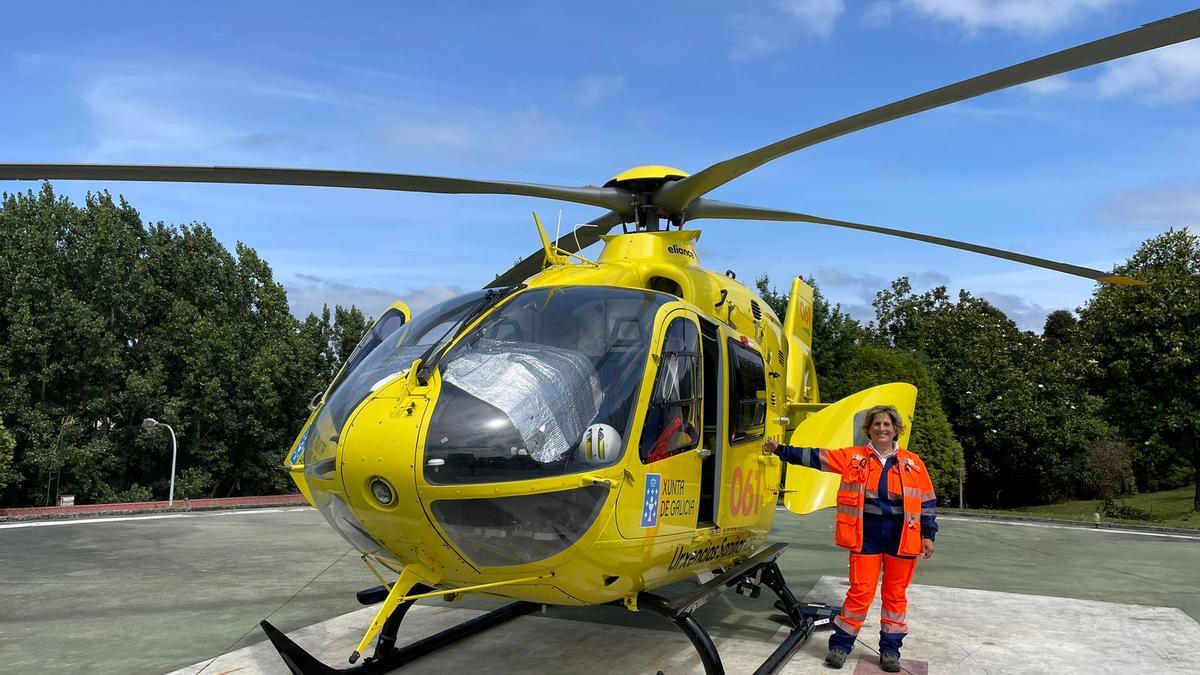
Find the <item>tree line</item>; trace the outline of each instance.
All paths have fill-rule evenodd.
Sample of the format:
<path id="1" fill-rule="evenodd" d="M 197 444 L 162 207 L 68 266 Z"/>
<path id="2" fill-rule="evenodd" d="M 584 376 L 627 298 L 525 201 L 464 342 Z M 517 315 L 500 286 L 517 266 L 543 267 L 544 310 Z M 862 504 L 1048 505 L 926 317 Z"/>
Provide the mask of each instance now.
<path id="1" fill-rule="evenodd" d="M 833 400 L 866 387 L 897 380 L 913 383 L 920 389 L 910 444 L 928 463 L 943 502 L 955 503 L 961 491 L 966 505 L 997 507 L 1045 503 L 1064 498 L 1110 498 L 1131 490 L 1156 491 L 1195 483 L 1200 465 L 1200 446 L 1193 437 L 1200 426 L 1200 238 L 1186 229 L 1172 229 L 1147 241 L 1115 272 L 1144 281 L 1145 285 L 1099 285 L 1077 315 L 1061 309 L 1048 315 L 1041 335 L 1022 330 L 996 306 L 963 290 L 954 297 L 944 285 L 919 294 L 904 277 L 875 294 L 874 319 L 863 325 L 817 293 L 814 314 L 814 354 L 824 400 Z M 782 316 L 788 300 L 763 276 L 757 281 L 759 293 Z M 1200 487 L 1197 483 L 1193 508 L 1200 511 Z"/>
<path id="2" fill-rule="evenodd" d="M 240 244 L 230 253 L 205 225 L 146 224 L 126 201 L 100 192 L 75 205 L 45 184 L 38 193 L 5 194 L 0 209 L 0 505 L 52 505 L 59 494 L 75 494 L 81 502 L 131 501 L 165 497 L 170 469 L 170 440 L 164 430 L 141 428 L 145 416 L 172 424 L 179 437 L 178 498 L 271 493 L 293 489 L 279 462 L 307 414 L 307 401 L 330 381 L 369 324 L 360 309 L 337 307 L 298 320 L 289 311 L 285 290 L 253 248 Z M 904 277 L 876 294 L 874 320 L 861 324 L 817 292 L 814 311 L 814 351 L 823 400 L 829 401 L 884 381 L 909 381 L 920 389 L 910 445 L 925 458 L 943 500 L 980 506 L 1011 506 L 1132 489 L 1155 490 L 1194 482 L 1200 449 L 1192 438 L 1200 419 L 1200 239 L 1184 228 L 1149 239 L 1116 271 L 1149 282 L 1144 286 L 1099 286 L 1079 313 L 1053 312 L 1040 335 L 1019 329 L 999 308 L 962 290 L 955 297 L 943 286 L 918 294 Z M 788 300 L 763 275 L 757 283 L 760 294 L 782 318 Z"/>
<path id="3" fill-rule="evenodd" d="M 289 311 L 285 290 L 253 248 L 238 244 L 232 254 L 205 225 L 144 224 L 134 207 L 105 193 L 88 196 L 80 207 L 43 185 L 40 193 L 4 194 L 0 220 L 0 505 L 52 505 L 60 494 L 75 494 L 81 502 L 135 501 L 166 497 L 172 447 L 166 429 L 142 429 L 141 420 L 149 416 L 172 425 L 180 440 L 176 498 L 273 493 L 292 490 L 290 479 L 276 468 L 305 418 L 308 399 L 328 383 L 366 328 L 366 319 L 358 309 L 337 307 L 298 321 Z"/>

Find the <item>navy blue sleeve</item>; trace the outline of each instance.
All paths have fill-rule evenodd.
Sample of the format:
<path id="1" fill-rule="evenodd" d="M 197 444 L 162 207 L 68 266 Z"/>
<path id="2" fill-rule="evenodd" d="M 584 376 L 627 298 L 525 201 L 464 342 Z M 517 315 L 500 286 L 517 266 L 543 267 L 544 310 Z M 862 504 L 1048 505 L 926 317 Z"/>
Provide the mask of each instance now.
<path id="1" fill-rule="evenodd" d="M 935 540 L 936 534 L 938 530 L 938 526 L 936 522 L 936 509 L 937 499 L 935 498 L 922 502 L 921 518 L 920 516 L 922 539 Z"/>
<path id="2" fill-rule="evenodd" d="M 796 447 L 780 444 L 776 449 L 775 454 L 785 462 L 819 470 L 831 471 L 826 455 L 827 451 L 818 448 L 802 447 Z"/>

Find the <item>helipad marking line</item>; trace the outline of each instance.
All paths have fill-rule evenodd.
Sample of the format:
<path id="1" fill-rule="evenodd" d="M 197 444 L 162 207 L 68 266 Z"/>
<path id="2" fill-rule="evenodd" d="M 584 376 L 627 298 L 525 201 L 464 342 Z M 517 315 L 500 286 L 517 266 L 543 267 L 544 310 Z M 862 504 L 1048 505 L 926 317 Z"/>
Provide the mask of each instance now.
<path id="1" fill-rule="evenodd" d="M 111 522 L 181 518 L 187 518 L 188 514 L 162 514 L 158 515 L 132 516 L 101 518 L 91 518 L 48 521 L 39 521 L 5 524 L 0 524 L 0 529 L 8 529 L 30 527 L 43 527 L 80 524 L 89 524 Z"/>
<path id="2" fill-rule="evenodd" d="M 940 515 L 937 519 L 949 521 L 1022 526 L 1040 528 L 1073 530 L 1089 532 L 1099 532 L 1183 539 L 1188 540 L 1200 540 L 1200 534 L 1196 535 L 1173 533 L 1164 533 L 1122 529 L 1064 525 L 1049 523 L 1041 523 L 1004 520 L 989 518 L 968 518 L 945 515 Z M 787 511 L 786 507 L 777 507 L 777 511 Z"/>
<path id="3" fill-rule="evenodd" d="M 1040 528 L 1073 530 L 1091 532 L 1101 532 L 1182 539 L 1193 540 L 1200 540 L 1200 536 L 1183 534 L 1152 532 L 1133 530 L 1062 525 L 1049 523 L 1040 523 L 1002 520 L 965 518 L 950 516 L 939 516 L 940 520 L 963 522 L 987 522 L 999 524 Z"/>
<path id="4" fill-rule="evenodd" d="M 223 511 L 207 513 L 190 513 L 139 515 L 39 521 L 0 524 L 0 529 L 8 529 L 32 527 L 43 527 L 67 525 L 72 525 L 150 520 L 239 515 L 249 515 L 305 511 L 310 507 L 248 509 Z"/>

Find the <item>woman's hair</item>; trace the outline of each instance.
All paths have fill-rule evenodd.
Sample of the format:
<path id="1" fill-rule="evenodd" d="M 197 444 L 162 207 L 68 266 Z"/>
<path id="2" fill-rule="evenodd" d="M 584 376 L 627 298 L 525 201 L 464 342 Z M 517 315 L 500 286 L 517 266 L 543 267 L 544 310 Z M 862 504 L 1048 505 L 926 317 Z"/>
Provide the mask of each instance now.
<path id="1" fill-rule="evenodd" d="M 879 405 L 868 410 L 864 418 L 862 425 L 862 429 L 869 439 L 870 435 L 870 428 L 873 421 L 878 414 L 884 413 L 888 414 L 896 431 L 895 441 L 901 435 L 905 428 L 902 416 L 894 406 L 888 405 Z"/>

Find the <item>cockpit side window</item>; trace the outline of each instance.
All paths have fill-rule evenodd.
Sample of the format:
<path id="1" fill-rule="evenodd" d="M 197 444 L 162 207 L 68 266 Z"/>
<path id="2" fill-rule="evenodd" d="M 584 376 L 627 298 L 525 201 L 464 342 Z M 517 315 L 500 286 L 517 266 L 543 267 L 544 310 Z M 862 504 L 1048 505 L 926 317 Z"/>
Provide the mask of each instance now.
<path id="1" fill-rule="evenodd" d="M 673 319 L 665 333 L 663 347 L 654 389 L 639 443 L 640 456 L 645 464 L 657 462 L 698 446 L 700 438 L 700 424 L 702 384 L 699 337 L 695 323 L 685 317 Z"/>
<path id="2" fill-rule="evenodd" d="M 477 303 L 484 297 L 484 291 L 474 291 L 439 303 L 419 314 L 412 320 L 397 327 L 390 321 L 382 327 L 391 329 L 391 333 L 380 337 L 379 343 L 354 355 L 327 392 L 325 402 L 314 423 L 313 440 L 305 445 L 305 466 L 312 466 L 332 457 L 339 437 L 351 413 L 379 383 L 408 369 L 427 347 L 438 339 Z M 373 339 L 374 327 L 363 340 L 368 345 Z"/>
<path id="3" fill-rule="evenodd" d="M 737 341 L 728 339 L 728 353 L 730 378 L 729 421 L 730 441 L 736 443 L 761 437 L 764 431 L 766 408 L 766 384 L 763 358 L 759 353 Z"/>
<path id="4" fill-rule="evenodd" d="M 390 308 L 374 323 L 367 330 L 339 373 L 334 382 L 330 385 L 330 389 L 336 389 L 345 377 L 351 372 L 373 351 L 386 339 L 402 327 L 406 320 L 404 315 L 398 308 Z"/>

